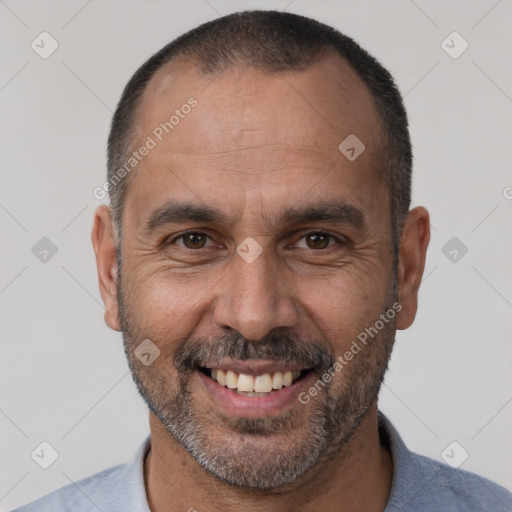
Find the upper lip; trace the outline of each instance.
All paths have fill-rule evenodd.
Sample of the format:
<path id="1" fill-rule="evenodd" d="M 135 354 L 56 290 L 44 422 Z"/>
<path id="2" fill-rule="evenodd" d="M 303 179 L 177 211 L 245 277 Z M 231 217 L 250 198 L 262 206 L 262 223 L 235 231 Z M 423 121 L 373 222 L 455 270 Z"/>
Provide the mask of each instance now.
<path id="1" fill-rule="evenodd" d="M 291 371 L 291 372 L 304 370 L 305 368 L 297 363 L 282 361 L 266 361 L 262 360 L 244 361 L 237 361 L 225 359 L 224 360 L 212 362 L 207 362 L 201 367 L 212 369 L 230 370 L 234 372 L 250 375 L 262 375 L 267 373 L 284 372 Z"/>

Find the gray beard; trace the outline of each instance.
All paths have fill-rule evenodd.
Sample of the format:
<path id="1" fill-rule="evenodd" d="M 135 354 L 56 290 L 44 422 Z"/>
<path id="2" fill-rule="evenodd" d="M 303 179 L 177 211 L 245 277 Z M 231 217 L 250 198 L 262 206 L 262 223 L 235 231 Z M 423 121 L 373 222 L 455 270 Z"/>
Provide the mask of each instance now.
<path id="1" fill-rule="evenodd" d="M 310 411 L 307 416 L 299 414 L 297 406 L 283 416 L 268 418 L 235 418 L 209 414 L 200 409 L 188 387 L 193 370 L 181 364 L 195 351 L 209 350 L 202 340 L 184 340 L 177 350 L 175 358 L 175 377 L 169 374 L 169 357 L 160 366 L 161 356 L 147 367 L 140 364 L 132 350 L 147 336 L 140 336 L 129 319 L 134 318 L 126 308 L 119 285 L 118 291 L 119 313 L 125 352 L 134 381 L 140 394 L 150 410 L 160 421 L 170 436 L 183 446 L 206 472 L 225 483 L 238 488 L 266 491 L 294 482 L 312 468 L 331 459 L 347 444 L 370 409 L 376 402 L 387 367 L 394 341 L 395 321 L 390 321 L 360 353 L 338 373 L 337 377 L 323 387 L 308 405 Z M 296 354 L 307 359 L 309 353 L 315 353 L 314 346 L 323 351 L 318 342 L 310 343 L 301 342 L 303 352 L 289 340 L 296 340 L 287 336 L 273 336 L 274 343 L 259 342 L 257 346 L 235 336 L 230 342 L 217 345 L 215 354 L 238 354 L 243 359 L 286 359 L 286 350 L 289 358 Z M 212 425 L 222 428 L 222 432 L 230 431 L 229 440 L 212 437 Z M 324 366 L 318 377 L 325 371 L 325 361 L 318 355 Z"/>

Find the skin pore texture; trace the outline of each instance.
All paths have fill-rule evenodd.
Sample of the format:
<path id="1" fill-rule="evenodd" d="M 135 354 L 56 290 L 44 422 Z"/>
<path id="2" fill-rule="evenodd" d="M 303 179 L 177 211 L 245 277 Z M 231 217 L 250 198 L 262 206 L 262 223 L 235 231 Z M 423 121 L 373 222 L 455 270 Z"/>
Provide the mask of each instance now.
<path id="1" fill-rule="evenodd" d="M 138 388 L 150 408 L 151 447 L 144 466 L 146 490 L 151 511 L 207 510 L 212 511 L 383 511 L 390 493 L 393 467 L 389 452 L 380 444 L 377 426 L 377 395 L 391 352 L 396 329 L 405 329 L 413 323 L 429 237 L 428 212 L 420 206 L 410 211 L 402 231 L 398 269 L 394 269 L 389 192 L 380 169 L 382 138 L 373 100 L 362 82 L 344 61 L 332 54 L 301 71 L 270 74 L 250 67 L 234 66 L 216 75 L 202 75 L 193 61 L 181 56 L 159 70 L 143 94 L 134 129 L 136 148 L 192 96 L 198 102 L 147 155 L 131 175 L 123 213 L 121 242 L 107 206 L 97 208 L 92 234 L 107 325 L 123 334 L 128 361 Z M 222 368 L 237 362 L 254 375 L 281 369 L 309 370 L 292 386 L 271 395 L 286 397 L 270 405 L 268 398 L 241 397 L 215 383 L 197 367 Z M 298 400 L 351 345 L 358 335 L 399 302 L 401 310 L 306 404 Z M 219 210 L 225 218 L 162 222 L 165 208 L 178 202 Z M 322 208 L 325 203 L 343 203 L 339 220 L 281 218 L 288 209 Z M 350 134 L 355 134 L 367 147 L 355 161 L 349 161 L 337 147 Z M 133 353 L 145 338 L 157 346 L 161 354 L 147 367 Z M 249 237 L 258 243 L 262 253 L 249 264 L 236 249 Z M 123 264 L 116 269 L 116 244 Z"/>

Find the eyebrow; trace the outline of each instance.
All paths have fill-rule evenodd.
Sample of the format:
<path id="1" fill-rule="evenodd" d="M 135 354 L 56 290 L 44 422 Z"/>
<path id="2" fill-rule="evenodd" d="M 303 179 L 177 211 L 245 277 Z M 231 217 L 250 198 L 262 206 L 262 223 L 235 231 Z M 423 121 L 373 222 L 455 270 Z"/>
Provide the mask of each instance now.
<path id="1" fill-rule="evenodd" d="M 268 226 L 283 224 L 300 224 L 314 222 L 321 222 L 344 225 L 359 229 L 365 228 L 366 223 L 366 217 L 362 210 L 344 201 L 337 200 L 335 201 L 325 201 L 309 205 L 289 208 L 277 214 L 268 215 L 264 220 Z M 149 233 L 171 224 L 183 224 L 189 222 L 196 222 L 214 224 L 230 224 L 230 217 L 219 210 L 210 206 L 172 200 L 165 203 L 152 212 L 144 223 L 144 230 Z"/>

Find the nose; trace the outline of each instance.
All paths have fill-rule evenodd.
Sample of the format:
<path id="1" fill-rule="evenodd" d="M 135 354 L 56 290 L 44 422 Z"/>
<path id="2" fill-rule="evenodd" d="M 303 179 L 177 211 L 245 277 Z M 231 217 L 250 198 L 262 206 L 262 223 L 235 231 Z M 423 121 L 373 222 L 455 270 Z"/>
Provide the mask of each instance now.
<path id="1" fill-rule="evenodd" d="M 264 251 L 259 257 L 249 264 L 236 254 L 230 273 L 226 275 L 222 281 L 221 288 L 215 302 L 213 320 L 218 327 L 225 329 L 234 329 L 247 340 L 254 342 L 261 340 L 271 331 L 276 328 L 289 328 L 295 326 L 299 318 L 294 293 L 279 274 L 275 264 L 271 261 L 271 257 Z"/>

